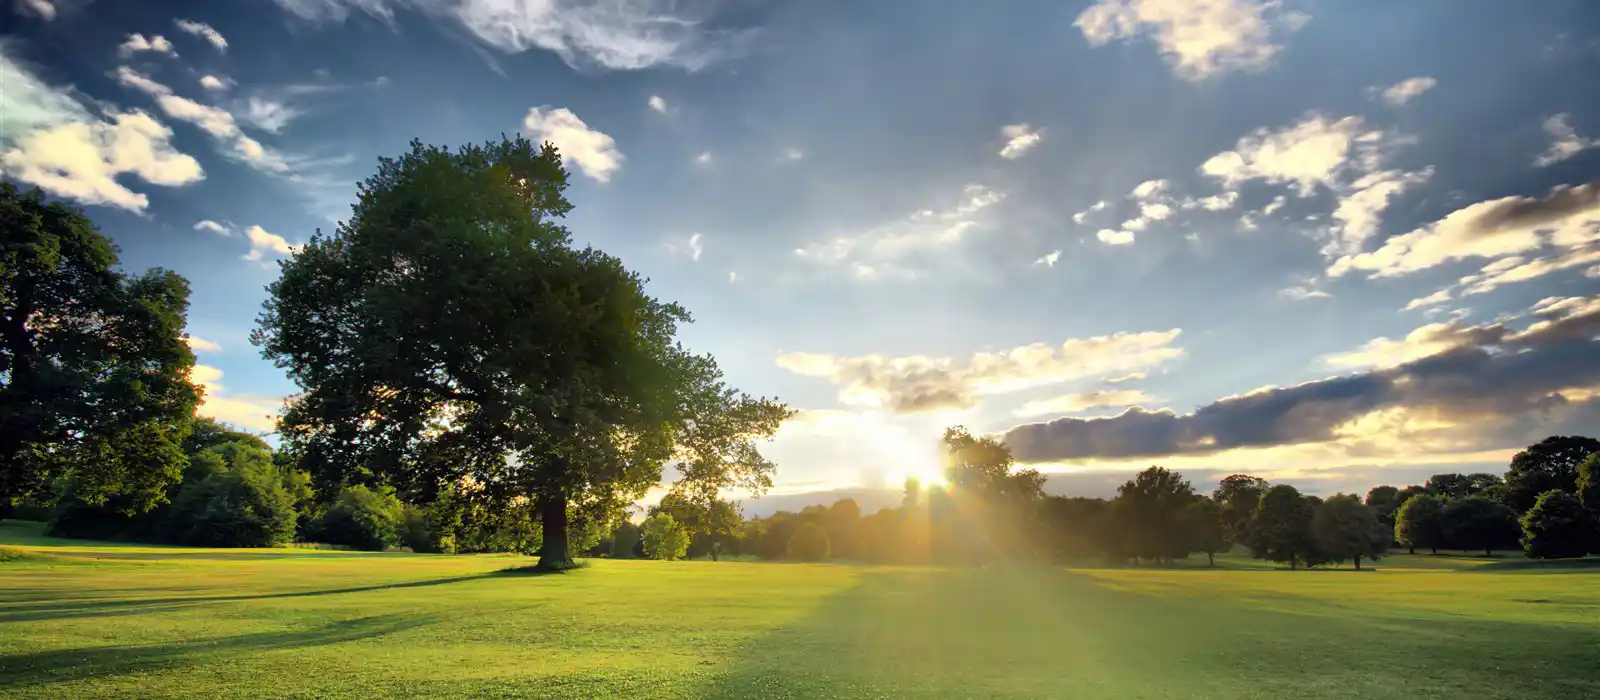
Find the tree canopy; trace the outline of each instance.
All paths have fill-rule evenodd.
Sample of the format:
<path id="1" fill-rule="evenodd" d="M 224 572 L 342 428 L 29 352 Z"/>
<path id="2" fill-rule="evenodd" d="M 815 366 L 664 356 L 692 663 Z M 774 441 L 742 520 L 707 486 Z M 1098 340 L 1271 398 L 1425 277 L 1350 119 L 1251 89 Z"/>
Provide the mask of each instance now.
<path id="1" fill-rule="evenodd" d="M 0 182 L 0 300 L 0 517 L 4 516 L 15 498 L 40 488 L 57 476 L 72 474 L 75 497 L 90 503 L 114 502 L 119 510 L 141 513 L 163 502 L 167 488 L 178 481 L 186 461 L 180 446 L 200 393 L 187 377 L 195 359 L 183 337 L 190 288 L 182 276 L 158 268 L 134 277 L 118 271 L 118 250 L 79 209 L 57 202 L 47 203 L 38 189 L 23 193 L 8 182 Z"/>
<path id="2" fill-rule="evenodd" d="M 1589 455 L 1600 451 L 1600 440 L 1582 436 L 1550 436 L 1515 455 L 1505 476 L 1507 504 L 1519 512 L 1527 512 L 1543 493 L 1553 489 L 1573 493 L 1577 487 L 1578 467 Z"/>
<path id="3" fill-rule="evenodd" d="M 749 397 L 726 386 L 714 359 L 687 351 L 673 339 L 689 312 L 647 295 L 643 279 L 600 250 L 574 247 L 559 220 L 573 207 L 564 197 L 568 175 L 554 146 L 517 138 L 448 150 L 413 142 L 408 154 L 380 160 L 377 172 L 361 184 L 351 218 L 330 236 L 319 232 L 281 268 L 253 339 L 303 391 L 285 409 L 279 429 L 287 445 L 324 481 L 390 481 L 417 500 L 458 485 L 464 497 L 504 506 L 527 503 L 542 524 L 541 568 L 570 567 L 569 524 L 612 520 L 661 478 L 664 464 L 672 460 L 681 474 L 680 489 L 704 499 L 726 488 L 765 489 L 774 466 L 758 454 L 752 440 L 771 435 L 791 411 L 775 401 Z"/>

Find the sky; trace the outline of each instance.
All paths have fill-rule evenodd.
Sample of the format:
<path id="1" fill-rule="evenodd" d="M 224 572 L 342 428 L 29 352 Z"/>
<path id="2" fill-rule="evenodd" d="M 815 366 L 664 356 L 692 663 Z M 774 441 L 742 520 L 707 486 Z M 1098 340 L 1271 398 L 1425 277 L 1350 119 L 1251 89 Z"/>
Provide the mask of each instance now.
<path id="1" fill-rule="evenodd" d="M 570 230 L 650 278 L 649 291 L 692 310 L 683 342 L 717 358 L 734 387 L 785 401 L 799 412 L 763 450 L 780 465 L 770 504 L 897 492 L 905 477 L 936 471 L 939 435 L 952 424 L 1005 439 L 1021 463 L 1052 475 L 1051 490 L 1103 495 L 1133 471 L 1156 463 L 1186 472 L 1204 489 L 1218 476 L 1243 470 L 1323 493 L 1418 481 L 1440 471 L 1501 471 L 1517 449 L 1552 434 L 1600 434 L 1600 3 L 1577 0 L 1280 0 L 1101 0 L 970 3 L 714 0 L 265 0 L 235 3 L 9 0 L 0 51 L 0 174 L 79 204 L 120 247 L 127 270 L 165 266 L 193 283 L 189 327 L 207 414 L 261 432 L 293 385 L 248 342 L 268 284 L 297 245 L 348 215 L 358 182 L 414 139 L 450 146 L 518 133 L 556 143 L 572 173 Z"/>

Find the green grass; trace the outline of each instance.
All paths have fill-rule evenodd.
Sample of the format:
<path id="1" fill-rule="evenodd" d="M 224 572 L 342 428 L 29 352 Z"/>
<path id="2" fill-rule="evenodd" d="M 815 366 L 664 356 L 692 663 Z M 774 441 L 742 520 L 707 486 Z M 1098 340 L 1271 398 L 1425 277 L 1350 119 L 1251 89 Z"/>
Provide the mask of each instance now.
<path id="1" fill-rule="evenodd" d="M 854 698 L 1407 698 L 1600 698 L 1594 651 L 1600 647 L 1600 568 L 1504 566 L 1515 559 L 1393 556 L 1376 572 L 1276 570 L 1229 558 L 1221 569 L 1011 568 L 972 570 L 750 563 L 600 561 L 571 574 L 536 576 L 497 573 L 529 562 L 524 557 L 375 554 L 318 550 L 215 550 L 70 542 L 41 537 L 35 525 L 0 523 L 0 693 L 5 698 L 195 697 L 208 699 L 289 697 Z"/>

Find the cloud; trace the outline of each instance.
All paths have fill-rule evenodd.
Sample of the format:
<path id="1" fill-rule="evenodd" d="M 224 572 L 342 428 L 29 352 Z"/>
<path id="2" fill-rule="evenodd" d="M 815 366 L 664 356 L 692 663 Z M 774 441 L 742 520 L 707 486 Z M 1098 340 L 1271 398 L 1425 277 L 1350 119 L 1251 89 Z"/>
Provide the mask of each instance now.
<path id="1" fill-rule="evenodd" d="M 1382 168 L 1395 149 L 1412 141 L 1398 134 L 1367 128 L 1362 118 L 1353 116 L 1333 120 L 1313 111 L 1294 124 L 1277 130 L 1261 128 L 1239 139 L 1234 149 L 1214 155 L 1202 164 L 1199 172 L 1217 179 L 1230 189 L 1253 179 L 1291 187 L 1300 198 L 1308 198 L 1324 187 L 1340 197 L 1332 217 L 1341 224 L 1323 252 L 1329 255 L 1359 253 L 1365 241 L 1378 231 L 1383 211 L 1402 193 L 1431 179 L 1432 168 L 1409 172 Z"/>
<path id="2" fill-rule="evenodd" d="M 52 21 L 57 15 L 57 8 L 51 0 L 17 0 L 16 7 L 44 21 Z"/>
<path id="3" fill-rule="evenodd" d="M 1054 267 L 1057 263 L 1061 255 L 1061 250 L 1055 250 L 1035 260 L 1034 264 L 1038 265 L 1041 264 L 1050 267 Z"/>
<path id="4" fill-rule="evenodd" d="M 1353 271 L 1369 271 L 1372 277 L 1397 276 L 1468 258 L 1495 258 L 1526 253 L 1548 245 L 1563 248 L 1576 248 L 1589 245 L 1600 239 L 1600 180 L 1575 187 L 1564 185 L 1555 188 L 1543 198 L 1512 196 L 1475 203 L 1446 215 L 1443 219 L 1407 233 L 1390 237 L 1377 250 L 1339 258 L 1329 267 L 1328 275 L 1337 276 Z"/>
<path id="5" fill-rule="evenodd" d="M 222 91 L 227 89 L 234 84 L 232 80 L 208 74 L 203 76 L 199 79 L 199 83 L 208 90 L 217 91 Z"/>
<path id="6" fill-rule="evenodd" d="M 185 335 L 185 341 L 192 351 L 199 353 L 202 352 L 221 352 L 223 347 L 212 341 L 192 335 Z"/>
<path id="7" fill-rule="evenodd" d="M 269 151 L 256 140 L 244 134 L 237 125 L 232 114 L 226 110 L 176 95 L 171 89 L 125 66 L 120 66 L 117 71 L 118 81 L 125 86 L 139 90 L 155 98 L 158 105 L 169 117 L 194 124 L 226 146 L 225 154 L 259 169 L 272 172 L 284 172 L 289 168 L 278 154 Z"/>
<path id="8" fill-rule="evenodd" d="M 693 261 L 699 261 L 703 251 L 702 236 L 700 233 L 693 233 L 682 243 L 668 243 L 666 246 L 669 253 L 680 254 L 686 255 Z"/>
<path id="9" fill-rule="evenodd" d="M 696 155 L 695 160 L 695 164 L 699 166 L 707 166 L 711 164 L 713 159 L 713 154 L 709 151 L 705 151 Z"/>
<path id="10" fill-rule="evenodd" d="M 1003 126 L 1000 133 L 1005 142 L 998 154 L 1002 158 L 1013 160 L 1020 158 L 1027 152 L 1037 146 L 1043 139 L 1042 131 L 1034 130 L 1029 124 L 1023 123 Z"/>
<path id="11" fill-rule="evenodd" d="M 1285 298 L 1296 301 L 1302 301 L 1319 298 L 1332 298 L 1331 294 L 1325 291 L 1306 285 L 1290 287 L 1280 290 L 1279 294 Z"/>
<path id="12" fill-rule="evenodd" d="M 1119 389 L 1074 393 L 1043 400 L 1027 402 L 1013 413 L 1018 416 L 1034 416 L 1052 414 L 1065 414 L 1078 413 L 1098 408 L 1131 406 L 1154 402 L 1152 397 L 1137 389 Z"/>
<path id="13" fill-rule="evenodd" d="M 198 364 L 191 369 L 190 379 L 205 390 L 203 398 L 196 410 L 197 414 L 247 429 L 270 432 L 276 430 L 277 416 L 285 397 L 260 395 L 229 395 L 220 381 L 224 373 L 214 366 Z"/>
<path id="14" fill-rule="evenodd" d="M 220 52 L 226 52 L 229 44 L 222 34 L 206 23 L 182 19 L 175 19 L 174 23 L 179 30 L 202 38 L 209 42 Z"/>
<path id="15" fill-rule="evenodd" d="M 639 70 L 663 65 L 695 71 L 741 52 L 752 34 L 712 27 L 707 14 L 686 14 L 684 3 L 667 0 L 608 0 L 604 2 L 579 2 L 571 0 L 276 0 L 280 7 L 307 21 L 340 22 L 356 11 L 394 25 L 394 8 L 405 7 L 455 22 L 482 43 L 509 54 L 536 48 L 553 52 L 571 66 L 578 69 Z"/>
<path id="16" fill-rule="evenodd" d="M 1116 377 L 1108 378 L 1102 380 L 1103 383 L 1112 385 L 1137 381 L 1141 381 L 1147 378 L 1147 374 L 1143 372 L 1134 372 L 1128 374 Z"/>
<path id="17" fill-rule="evenodd" d="M 845 357 L 807 353 L 786 353 L 777 357 L 778 366 L 800 375 L 824 377 L 839 387 L 838 399 L 847 405 L 881 408 L 898 413 L 970 408 L 978 404 L 979 396 L 1006 393 L 1084 378 L 1114 375 L 1155 367 L 1183 356 L 1183 350 L 1172 345 L 1181 331 L 1176 329 L 1067 340 L 1058 347 L 1037 343 L 994 353 L 978 353 L 963 361 L 923 356 L 887 357 L 876 355 Z"/>
<path id="18" fill-rule="evenodd" d="M 1272 42 L 1273 23 L 1289 31 L 1297 30 L 1309 17 L 1302 14 L 1267 16 L 1277 3 L 1264 3 L 1253 0 L 1100 0 L 1080 13 L 1075 22 L 1091 46 L 1100 47 L 1114 40 L 1130 41 L 1142 35 L 1151 35 L 1180 78 L 1198 80 L 1231 71 L 1255 71 L 1264 68 L 1281 47 Z"/>
<path id="19" fill-rule="evenodd" d="M 1392 85 L 1382 91 L 1382 97 L 1385 102 L 1394 106 L 1400 106 L 1405 104 L 1436 86 L 1437 80 L 1431 77 L 1420 76 L 1406 79 Z"/>
<path id="20" fill-rule="evenodd" d="M 296 244 L 291 244 L 282 236 L 268 232 L 259 225 L 253 225 L 246 229 L 246 234 L 251 250 L 242 257 L 247 261 L 262 261 L 269 255 L 277 257 L 289 256 L 295 254 L 301 246 Z"/>
<path id="21" fill-rule="evenodd" d="M 1445 303 L 1451 301 L 1453 297 L 1450 289 L 1444 289 L 1422 297 L 1416 298 L 1407 303 L 1403 310 L 1412 310 Z"/>
<path id="22" fill-rule="evenodd" d="M 47 85 L 26 66 L 12 58 L 6 44 L 0 43 L 0 116 L 0 175 L 39 187 L 53 195 L 89 205 L 107 205 L 142 213 L 148 206 L 148 197 L 121 183 L 119 176 L 130 175 L 152 185 L 181 186 L 202 180 L 205 174 L 197 160 L 176 150 L 171 143 L 172 130 L 142 111 L 92 113 L 68 90 Z"/>
<path id="23" fill-rule="evenodd" d="M 268 96 L 256 95 L 238 103 L 235 109 L 240 119 L 268 132 L 279 133 L 291 122 L 304 114 L 304 110 L 293 106 L 284 100 Z"/>
<path id="24" fill-rule="evenodd" d="M 648 107 L 652 110 L 659 113 L 666 113 L 668 109 L 666 100 L 658 95 L 651 95 L 648 100 Z"/>
<path id="25" fill-rule="evenodd" d="M 166 54 L 172 56 L 177 55 L 172 44 L 164 37 L 160 35 L 153 35 L 148 39 L 142 34 L 135 33 L 127 35 L 126 39 L 119 47 L 120 56 L 129 57 L 136 53 L 151 52 Z"/>
<path id="26" fill-rule="evenodd" d="M 1504 335 L 1504 329 L 1497 326 L 1467 326 L 1457 319 L 1448 322 L 1430 324 L 1417 328 L 1398 341 L 1382 336 L 1369 341 L 1358 349 L 1325 357 L 1322 362 L 1329 367 L 1342 369 L 1357 368 L 1371 368 L 1384 369 L 1398 366 L 1438 354 L 1460 346 L 1473 345 L 1491 345 Z"/>
<path id="27" fill-rule="evenodd" d="M 805 157 L 805 153 L 801 149 L 790 147 L 785 150 L 782 157 L 784 160 L 792 162 L 801 160 Z"/>
<path id="28" fill-rule="evenodd" d="M 226 236 L 231 234 L 230 228 L 213 220 L 202 220 L 193 225 L 193 230 L 204 230 L 211 231 Z"/>
<path id="29" fill-rule="evenodd" d="M 1096 235 L 1101 242 L 1110 245 L 1116 246 L 1131 245 L 1135 240 L 1135 235 L 1133 231 L 1105 229 L 1100 229 Z"/>
<path id="30" fill-rule="evenodd" d="M 1092 215 L 1108 207 L 1108 201 L 1100 200 L 1085 210 L 1075 213 L 1072 218 L 1075 223 L 1082 224 Z"/>
<path id="31" fill-rule="evenodd" d="M 541 140 L 553 143 L 560 149 L 564 161 L 575 164 L 587 176 L 602 183 L 608 182 L 615 171 L 620 168 L 625 158 L 617 148 L 612 137 L 598 130 L 592 129 L 571 111 L 564 108 L 551 108 L 547 105 L 529 109 L 523 123 L 524 127 Z"/>
<path id="32" fill-rule="evenodd" d="M 1600 138 L 1586 138 L 1579 136 L 1569 122 L 1570 114 L 1560 113 L 1548 118 L 1543 125 L 1543 129 L 1552 139 L 1551 145 L 1535 159 L 1534 165 L 1538 167 L 1546 167 L 1569 159 L 1581 152 L 1591 148 L 1600 147 Z"/>
<path id="33" fill-rule="evenodd" d="M 905 276 L 906 272 L 895 267 L 898 261 L 948 249 L 958 244 L 971 232 L 979 227 L 981 213 L 1004 200 L 1005 194 L 977 184 L 964 186 L 960 200 L 944 210 L 921 210 L 894 221 L 877 226 L 855 235 L 838 236 L 796 249 L 796 256 L 824 265 L 849 265 L 860 278 L 878 277 L 881 272 L 892 269 Z"/>
<path id="34" fill-rule="evenodd" d="M 1013 427 L 1004 436 L 1019 461 L 1027 463 L 1214 453 L 1232 449 L 1327 443 L 1347 453 L 1428 450 L 1442 453 L 1507 448 L 1547 435 L 1582 429 L 1600 419 L 1600 342 L 1600 298 L 1560 298 L 1544 300 L 1530 311 L 1538 321 L 1519 331 L 1498 324 L 1474 326 L 1433 324 L 1397 341 L 1370 344 L 1356 355 L 1378 368 L 1287 387 L 1270 387 L 1214 401 L 1189 414 L 1133 408 L 1109 418 L 1067 418 Z"/>

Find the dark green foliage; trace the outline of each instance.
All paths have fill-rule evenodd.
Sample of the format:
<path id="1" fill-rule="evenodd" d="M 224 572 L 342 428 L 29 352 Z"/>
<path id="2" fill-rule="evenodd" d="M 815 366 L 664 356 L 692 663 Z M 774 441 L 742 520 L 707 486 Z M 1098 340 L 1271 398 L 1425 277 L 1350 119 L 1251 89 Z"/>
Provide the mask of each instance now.
<path id="1" fill-rule="evenodd" d="M 208 547 L 266 547 L 291 541 L 295 533 L 295 514 L 292 501 L 272 474 L 229 469 L 182 487 L 166 517 L 169 538 L 177 543 Z"/>
<path id="2" fill-rule="evenodd" d="M 472 497 L 496 514 L 527 503 L 540 522 L 541 568 L 571 567 L 572 530 L 599 533 L 660 479 L 664 462 L 675 457 L 686 495 L 709 503 L 722 488 L 765 489 L 774 466 L 757 453 L 753 440 L 770 436 L 790 412 L 785 406 L 730 390 L 711 357 L 691 354 L 674 341 L 678 326 L 691 320 L 684 308 L 649 297 L 643 279 L 600 250 L 575 248 L 560 221 L 572 208 L 564 196 L 568 175 L 555 148 L 518 138 L 450 151 L 417 143 L 397 159 L 380 158 L 377 172 L 363 183 L 351 218 L 330 236 L 319 232 L 287 263 L 273 285 L 253 341 L 304 390 L 288 404 L 279 427 L 287 448 L 325 484 L 381 478 L 423 501 L 465 479 L 483 487 Z"/>
<path id="3" fill-rule="evenodd" d="M 1288 563 L 1295 569 L 1303 562 L 1310 563 L 1316 547 L 1311 529 L 1315 505 L 1292 486 L 1281 484 L 1269 487 L 1263 494 L 1249 524 L 1245 542 L 1256 556 L 1270 561 Z"/>
<path id="4" fill-rule="evenodd" d="M 1576 493 L 1581 503 L 1593 513 L 1600 518 L 1600 450 L 1589 455 L 1578 467 L 1578 478 L 1576 486 Z"/>
<path id="5" fill-rule="evenodd" d="M 1224 521 L 1222 507 L 1215 500 L 1204 497 L 1197 497 L 1191 503 L 1188 510 L 1186 528 L 1190 539 L 1189 546 L 1193 551 L 1204 552 L 1208 557 L 1208 565 L 1215 566 L 1214 554 L 1227 551 L 1232 546 L 1232 532 Z"/>
<path id="6" fill-rule="evenodd" d="M 1123 536 L 1123 553 L 1134 558 L 1158 562 L 1169 562 L 1189 555 L 1194 540 L 1190 520 L 1190 506 L 1196 498 L 1192 485 L 1179 474 L 1161 467 L 1150 467 L 1119 487 L 1112 509 L 1113 522 Z"/>
<path id="7" fill-rule="evenodd" d="M 674 490 L 665 495 L 661 502 L 649 509 L 648 514 L 667 513 L 690 535 L 691 541 L 689 556 L 711 555 L 716 560 L 743 521 L 736 504 L 718 498 L 707 500 L 692 498 L 680 490 Z"/>
<path id="8" fill-rule="evenodd" d="M 636 556 L 640 544 L 641 534 L 641 527 L 628 520 L 623 520 L 612 533 L 609 554 L 612 558 L 632 558 Z"/>
<path id="9" fill-rule="evenodd" d="M 1355 495 L 1337 494 L 1320 504 L 1313 515 L 1312 532 L 1316 542 L 1316 553 L 1323 560 L 1330 563 L 1352 561 L 1355 569 L 1359 570 L 1363 559 L 1378 559 L 1385 553 L 1390 537 L 1370 508 Z"/>
<path id="10" fill-rule="evenodd" d="M 348 546 L 366 551 L 382 551 L 399 543 L 404 509 L 391 487 L 372 488 L 362 485 L 352 485 L 341 490 L 333 502 L 327 506 L 313 525 L 311 536 L 315 541 Z"/>
<path id="11" fill-rule="evenodd" d="M 1262 496 L 1269 485 L 1267 481 L 1258 477 L 1236 473 L 1222 479 L 1212 495 L 1213 500 L 1221 506 L 1223 521 L 1235 540 L 1241 540 Z"/>
<path id="12" fill-rule="evenodd" d="M 1429 493 L 1421 493 L 1408 498 L 1396 513 L 1395 540 L 1408 548 L 1414 553 L 1417 547 L 1427 548 L 1436 554 L 1439 547 L 1446 545 L 1446 533 L 1443 515 L 1444 507 L 1444 500 Z"/>
<path id="13" fill-rule="evenodd" d="M 1554 559 L 1580 557 L 1596 550 L 1597 526 L 1595 518 L 1574 495 L 1561 491 L 1553 490 L 1540 495 L 1533 506 L 1521 519 L 1523 549 L 1529 558 Z"/>
<path id="14" fill-rule="evenodd" d="M 1573 492 L 1577 489 L 1578 465 L 1590 455 L 1600 450 L 1600 440 L 1579 436 L 1551 436 L 1515 455 L 1505 478 L 1507 504 L 1521 513 L 1530 509 L 1541 494 L 1551 490 Z"/>
<path id="15" fill-rule="evenodd" d="M 1446 539 L 1454 546 L 1463 549 L 1481 549 L 1488 557 L 1494 548 L 1508 547 L 1517 544 L 1521 532 L 1516 513 L 1510 507 L 1480 494 L 1451 500 L 1444 505 L 1442 516 Z"/>
<path id="16" fill-rule="evenodd" d="M 944 474 L 950 486 L 945 490 L 923 490 L 922 499 L 926 504 L 930 555 L 939 561 L 973 563 L 1001 558 L 1026 557 L 1032 548 L 1035 506 L 1042 497 L 1043 476 L 1034 469 L 1017 469 L 1010 448 L 994 437 L 973 435 L 961 425 L 946 429 L 941 442 Z"/>
<path id="17" fill-rule="evenodd" d="M 47 203 L 37 189 L 24 194 L 7 181 L 0 184 L 0 371 L 6 380 L 0 387 L 0 518 L 17 497 L 40 491 L 58 476 L 71 473 L 75 501 L 90 505 L 108 505 L 125 514 L 145 512 L 165 502 L 167 489 L 179 480 L 185 461 L 179 448 L 200 393 L 187 377 L 195 359 L 183 339 L 189 292 L 185 279 L 159 268 L 137 277 L 117 272 L 117 249 L 80 210 L 59 202 Z"/>
<path id="18" fill-rule="evenodd" d="M 227 443 L 245 443 L 262 451 L 271 452 L 270 446 L 259 436 L 239 430 L 230 425 L 205 416 L 194 416 L 190 422 L 190 429 L 182 443 L 183 451 L 188 454 L 196 454 L 215 446 Z"/>
<path id="19" fill-rule="evenodd" d="M 686 552 L 690 539 L 689 533 L 669 513 L 659 513 L 646 518 L 641 529 L 641 543 L 645 556 L 653 559 L 670 561 L 681 558 Z"/>
<path id="20" fill-rule="evenodd" d="M 827 532 L 815 523 L 805 522 L 798 527 L 788 541 L 786 551 L 790 558 L 808 562 L 815 562 L 827 559 L 830 555 L 830 542 Z"/>
<path id="21" fill-rule="evenodd" d="M 1384 535 L 1388 541 L 1393 542 L 1394 519 L 1395 513 L 1403 502 L 1400 496 L 1400 490 L 1393 486 L 1385 485 L 1380 485 L 1369 490 L 1366 496 L 1365 503 L 1373 512 L 1375 517 L 1388 534 Z"/>

